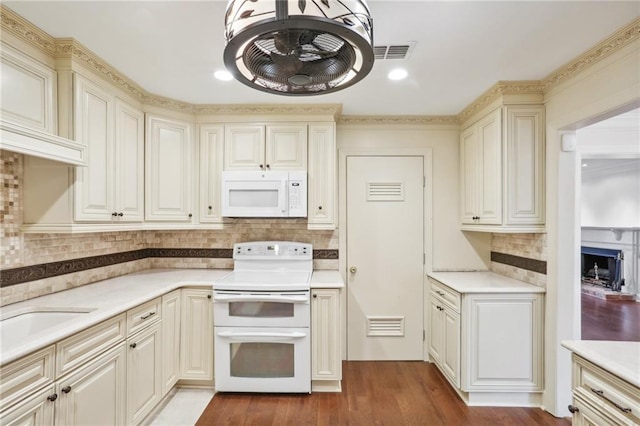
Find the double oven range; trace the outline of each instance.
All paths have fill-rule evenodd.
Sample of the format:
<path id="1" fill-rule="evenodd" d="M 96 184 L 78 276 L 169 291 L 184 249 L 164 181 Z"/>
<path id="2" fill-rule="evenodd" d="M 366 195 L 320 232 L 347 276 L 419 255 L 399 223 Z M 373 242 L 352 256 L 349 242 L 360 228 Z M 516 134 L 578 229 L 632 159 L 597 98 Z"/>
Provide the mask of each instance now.
<path id="1" fill-rule="evenodd" d="M 313 266 L 313 252 L 311 244 L 272 241 L 234 244 L 234 271 L 214 284 L 214 332 L 215 360 L 214 365 L 216 390 L 226 392 L 260 392 L 311 393 L 310 283 Z"/>

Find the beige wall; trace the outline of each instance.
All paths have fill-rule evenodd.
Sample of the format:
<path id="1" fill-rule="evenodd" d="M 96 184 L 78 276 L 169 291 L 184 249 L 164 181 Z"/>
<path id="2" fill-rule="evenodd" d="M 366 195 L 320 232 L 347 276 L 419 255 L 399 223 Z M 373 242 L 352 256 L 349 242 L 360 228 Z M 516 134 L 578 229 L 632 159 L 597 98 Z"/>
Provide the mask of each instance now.
<path id="1" fill-rule="evenodd" d="M 381 150 L 386 149 L 415 149 L 432 148 L 432 173 L 433 193 L 432 202 L 433 220 L 431 240 L 432 244 L 431 250 L 427 246 L 427 257 L 431 252 L 432 269 L 436 271 L 457 270 L 485 270 L 489 268 L 490 258 L 490 233 L 464 232 L 460 231 L 459 210 L 459 130 L 457 126 L 429 126 L 389 125 L 338 125 L 337 130 L 338 150 L 361 149 Z"/>

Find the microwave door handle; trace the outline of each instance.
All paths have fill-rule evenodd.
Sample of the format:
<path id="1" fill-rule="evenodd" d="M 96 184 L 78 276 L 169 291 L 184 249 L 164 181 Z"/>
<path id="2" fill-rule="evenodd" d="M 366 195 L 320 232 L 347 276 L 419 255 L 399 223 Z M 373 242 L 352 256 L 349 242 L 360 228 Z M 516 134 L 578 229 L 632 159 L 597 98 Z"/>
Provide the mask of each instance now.
<path id="1" fill-rule="evenodd" d="M 305 295 L 289 296 L 284 296 L 248 295 L 229 295 L 214 293 L 214 301 L 223 302 L 269 302 L 292 303 L 307 303 L 309 298 Z"/>
<path id="2" fill-rule="evenodd" d="M 242 342 L 279 342 L 297 340 L 306 337 L 306 333 L 298 332 L 281 333 L 277 332 L 242 332 L 225 331 L 216 333 L 218 336 L 225 339 Z"/>

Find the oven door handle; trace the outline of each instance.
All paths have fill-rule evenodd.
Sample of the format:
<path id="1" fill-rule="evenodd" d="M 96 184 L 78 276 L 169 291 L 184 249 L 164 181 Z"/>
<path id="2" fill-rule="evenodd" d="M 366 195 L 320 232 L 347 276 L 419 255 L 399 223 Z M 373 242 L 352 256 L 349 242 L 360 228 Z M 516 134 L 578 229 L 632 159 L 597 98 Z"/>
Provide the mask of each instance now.
<path id="1" fill-rule="evenodd" d="M 224 331 L 216 333 L 218 336 L 226 339 L 244 342 L 273 342 L 297 340 L 307 336 L 307 334 L 302 332 L 291 332 L 287 333 L 283 332 L 282 333 L 276 332 L 242 332 Z"/>
<path id="2" fill-rule="evenodd" d="M 242 295 L 238 294 L 234 294 L 214 293 L 214 301 L 227 303 L 230 302 L 268 302 L 291 303 L 308 303 L 309 299 L 307 295 L 293 295 L 289 296 L 283 295 L 270 296 L 266 295 L 260 295 L 246 294 Z"/>

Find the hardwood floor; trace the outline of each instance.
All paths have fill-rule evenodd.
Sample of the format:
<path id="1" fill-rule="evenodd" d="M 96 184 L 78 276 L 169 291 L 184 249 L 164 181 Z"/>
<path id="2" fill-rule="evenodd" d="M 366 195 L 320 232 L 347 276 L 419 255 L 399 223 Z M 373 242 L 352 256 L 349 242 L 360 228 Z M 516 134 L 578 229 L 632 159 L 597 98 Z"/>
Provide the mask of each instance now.
<path id="1" fill-rule="evenodd" d="M 558 419 L 540 409 L 524 408 L 467 407 L 433 364 L 422 362 L 343 362 L 343 393 L 315 393 L 307 395 L 216 394 L 195 425 L 398 425 L 472 425 L 477 426 L 488 425 L 571 425 L 570 419 Z"/>
<path id="2" fill-rule="evenodd" d="M 640 303 L 633 301 L 603 300 L 583 293 L 581 297 L 581 327 L 583 340 L 602 340 L 625 341 L 640 341 Z"/>

